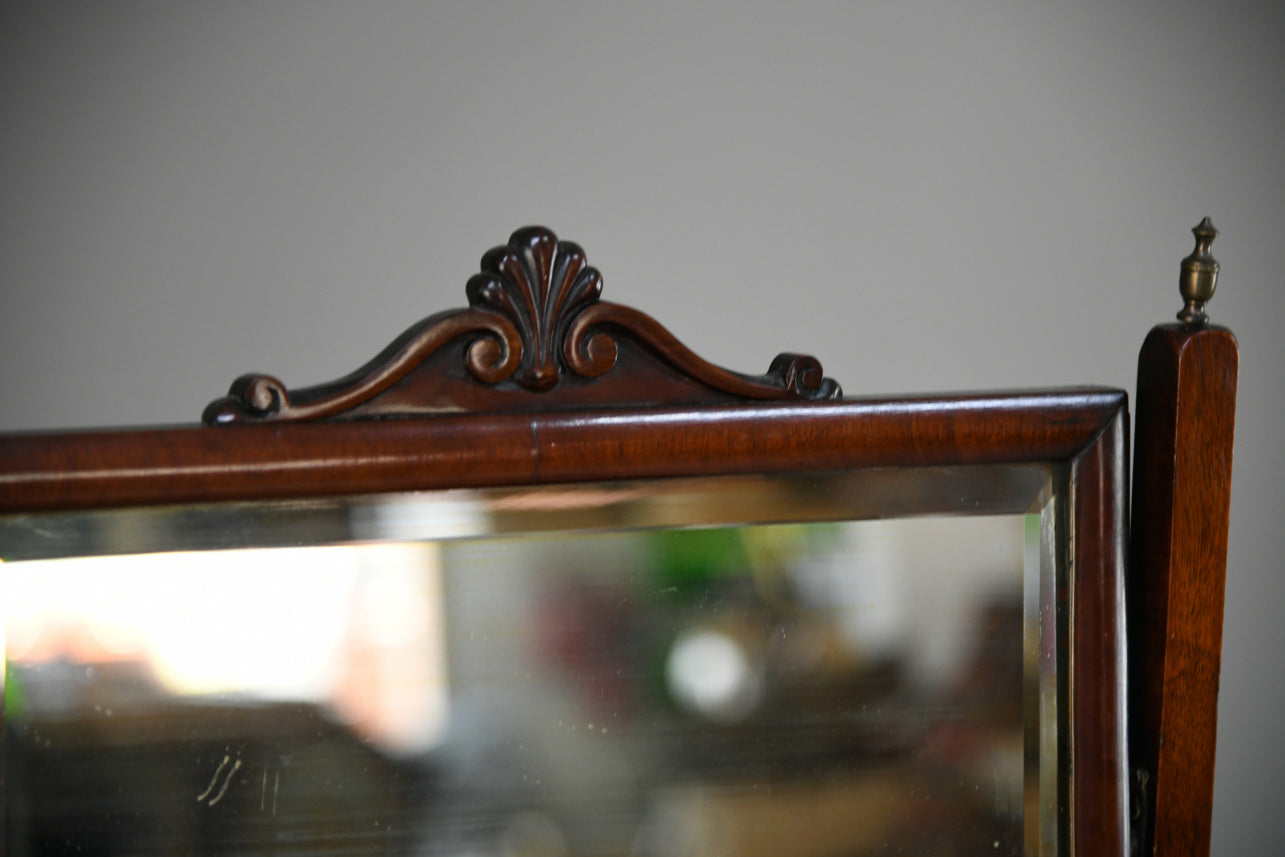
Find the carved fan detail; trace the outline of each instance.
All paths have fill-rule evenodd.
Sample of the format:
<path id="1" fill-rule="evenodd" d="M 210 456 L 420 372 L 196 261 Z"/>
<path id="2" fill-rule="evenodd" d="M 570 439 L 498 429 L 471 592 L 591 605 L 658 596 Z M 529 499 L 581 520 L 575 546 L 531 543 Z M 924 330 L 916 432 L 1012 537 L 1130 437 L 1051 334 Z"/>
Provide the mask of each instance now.
<path id="1" fill-rule="evenodd" d="M 209 403 L 202 417 L 207 424 L 410 416 L 439 413 L 525 411 L 557 408 L 712 403 L 751 400 L 830 400 L 842 397 L 838 384 L 824 376 L 819 362 L 805 355 L 779 354 L 764 376 L 741 375 L 718 367 L 698 357 L 651 317 L 629 307 L 601 301 L 602 279 L 579 245 L 561 240 L 544 227 L 527 227 L 514 232 L 507 244 L 487 251 L 465 289 L 470 307 L 431 316 L 408 329 L 371 361 L 348 376 L 326 384 L 291 391 L 272 375 L 247 375 L 237 379 L 226 396 Z"/>
<path id="2" fill-rule="evenodd" d="M 602 286 L 600 272 L 586 264 L 585 252 L 575 243 L 558 241 L 552 232 L 541 227 L 527 227 L 514 233 L 507 245 L 494 248 L 482 257 L 480 272 L 471 278 L 465 287 L 470 306 L 495 311 L 514 324 L 521 339 L 523 356 L 515 379 L 522 387 L 538 391 L 548 390 L 558 383 L 560 372 L 557 344 L 563 339 L 567 327 L 574 315 L 585 306 L 598 301 Z"/>

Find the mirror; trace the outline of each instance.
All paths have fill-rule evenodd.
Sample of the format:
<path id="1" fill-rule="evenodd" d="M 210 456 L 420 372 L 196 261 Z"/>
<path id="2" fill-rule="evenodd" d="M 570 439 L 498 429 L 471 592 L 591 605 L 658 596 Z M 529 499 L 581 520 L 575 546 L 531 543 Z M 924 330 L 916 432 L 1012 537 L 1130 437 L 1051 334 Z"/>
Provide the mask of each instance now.
<path id="1" fill-rule="evenodd" d="M 1126 405 L 1123 392 L 1096 388 L 847 400 L 811 356 L 781 353 L 763 375 L 741 375 L 703 361 L 646 314 L 600 300 L 601 278 L 578 247 L 534 226 L 487 253 L 466 288 L 470 306 L 424 318 L 349 377 L 295 389 L 268 375 L 244 375 L 203 411 L 203 426 L 5 437 L 0 445 L 0 545 L 5 591 L 5 816 L 7 854 L 354 854 L 665 857 L 910 854 L 1125 855 L 1128 841 L 1123 585 Z"/>
<path id="2" fill-rule="evenodd" d="M 508 855 L 688 855 L 1057 853 L 1066 768 L 1057 739 L 1066 686 L 1060 655 L 1058 473 L 1043 465 L 994 465 L 431 492 L 290 503 L 256 503 L 9 517 L 0 526 L 5 586 L 7 816 L 10 854 L 102 853 Z"/>

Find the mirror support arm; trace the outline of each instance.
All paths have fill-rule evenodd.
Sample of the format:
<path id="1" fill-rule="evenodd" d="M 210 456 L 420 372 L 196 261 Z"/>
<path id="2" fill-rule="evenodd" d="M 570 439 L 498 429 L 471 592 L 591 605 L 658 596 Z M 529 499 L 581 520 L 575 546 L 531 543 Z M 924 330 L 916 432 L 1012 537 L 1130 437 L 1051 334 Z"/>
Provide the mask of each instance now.
<path id="1" fill-rule="evenodd" d="M 1238 344 L 1229 329 L 1209 324 L 1203 305 L 1213 293 L 1218 267 L 1208 251 L 1215 232 L 1207 217 L 1196 229 L 1197 249 L 1182 265 L 1182 292 L 1186 304 L 1178 322 L 1154 327 L 1141 349 L 1138 368 L 1131 555 L 1127 592 L 1130 663 L 1130 741 L 1135 805 L 1133 809 L 1135 854 L 1205 857 L 1209 854 L 1235 408 L 1238 364 Z"/>

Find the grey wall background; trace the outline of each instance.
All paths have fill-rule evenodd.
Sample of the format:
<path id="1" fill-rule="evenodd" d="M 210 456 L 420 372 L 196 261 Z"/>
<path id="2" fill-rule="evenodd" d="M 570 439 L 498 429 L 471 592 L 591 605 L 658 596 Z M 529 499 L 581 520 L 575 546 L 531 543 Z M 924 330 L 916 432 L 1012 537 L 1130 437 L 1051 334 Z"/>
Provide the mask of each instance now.
<path id="1" fill-rule="evenodd" d="M 607 297 L 651 312 L 697 351 L 723 365 L 759 372 L 779 349 L 814 352 L 852 394 L 1098 382 L 1132 389 L 1136 352 L 1146 331 L 1178 310 L 1177 263 L 1191 249 L 1190 227 L 1208 213 L 1220 227 L 1221 283 L 1211 314 L 1239 334 L 1242 350 L 1214 834 L 1215 854 L 1270 853 L 1285 841 L 1281 779 L 1285 579 L 1281 576 L 1282 273 L 1285 269 L 1285 8 L 1278 4 L 917 2 L 893 4 L 519 4 L 64 2 L 30 1 L 0 7 L 0 430 L 189 421 L 240 372 L 266 370 L 297 386 L 346 374 L 419 316 L 464 303 L 463 285 L 481 253 L 524 223 L 541 222 L 583 245 L 604 274 Z"/>

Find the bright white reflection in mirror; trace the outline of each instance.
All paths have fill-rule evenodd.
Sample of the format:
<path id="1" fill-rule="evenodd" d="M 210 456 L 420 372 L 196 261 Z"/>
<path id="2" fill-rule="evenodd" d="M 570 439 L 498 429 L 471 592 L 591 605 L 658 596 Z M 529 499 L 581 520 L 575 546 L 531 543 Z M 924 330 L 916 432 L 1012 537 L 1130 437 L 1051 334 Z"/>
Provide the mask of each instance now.
<path id="1" fill-rule="evenodd" d="M 751 656 L 736 639 L 719 630 L 697 628 L 682 632 L 672 643 L 664 667 L 667 688 L 677 703 L 692 712 L 714 720 L 735 721 L 749 716 L 761 701 L 763 683 L 761 673 L 754 664 Z"/>
<path id="2" fill-rule="evenodd" d="M 121 717 L 150 709 L 169 698 L 198 702 L 302 702 L 324 706 L 376 744 L 402 754 L 426 749 L 438 740 L 446 724 L 446 667 L 442 630 L 439 549 L 433 542 L 78 557 L 11 563 L 4 567 L 7 665 L 18 708 L 9 707 L 8 716 L 71 717 L 89 713 Z"/>
<path id="3" fill-rule="evenodd" d="M 831 521 L 808 506 L 809 522 L 697 527 L 619 526 L 622 517 L 570 489 L 451 504 L 439 496 L 357 505 L 340 517 L 349 535 L 330 545 L 31 559 L 4 564 L 6 854 L 64 854 L 380 854 L 522 857 L 609 855 L 636 857 L 1047 854 L 1057 849 L 1057 699 L 1052 502 L 1027 497 L 1021 513 Z M 552 509 L 561 516 L 551 529 L 532 522 Z M 661 503 L 691 510 L 670 492 Z M 648 522 L 675 518 L 651 509 Z M 727 497 L 739 515 L 746 499 Z"/>

